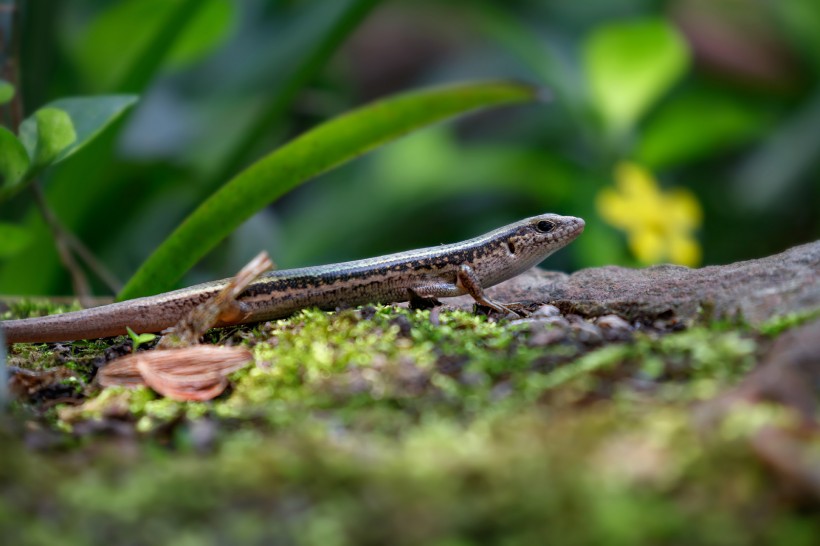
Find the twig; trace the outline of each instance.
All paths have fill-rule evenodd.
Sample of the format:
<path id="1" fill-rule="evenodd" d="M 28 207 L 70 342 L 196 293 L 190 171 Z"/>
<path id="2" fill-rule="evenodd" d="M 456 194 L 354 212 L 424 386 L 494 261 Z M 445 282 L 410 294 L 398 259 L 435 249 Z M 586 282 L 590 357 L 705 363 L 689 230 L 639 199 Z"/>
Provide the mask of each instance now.
<path id="1" fill-rule="evenodd" d="M 196 344 L 206 331 L 222 322 L 229 322 L 239 319 L 244 313 L 236 300 L 249 284 L 265 271 L 274 267 L 273 263 L 267 253 L 263 251 L 255 257 L 237 273 L 235 277 L 216 295 L 193 309 L 174 326 L 171 331 L 161 339 L 157 346 L 158 349 L 168 349 L 174 347 L 183 347 Z"/>
<path id="2" fill-rule="evenodd" d="M 267 253 L 262 252 L 249 263 L 216 295 L 196 307 L 180 320 L 171 333 L 165 335 L 154 350 L 134 353 L 115 360 L 100 370 L 96 378 L 102 386 L 118 386 L 134 387 L 145 384 L 169 399 L 184 401 L 206 401 L 220 395 L 228 385 L 227 375 L 253 362 L 253 355 L 248 349 L 241 347 L 218 347 L 197 344 L 202 335 L 226 316 L 242 312 L 236 299 L 257 277 L 274 266 Z"/>
<path id="3" fill-rule="evenodd" d="M 60 226 L 69 246 L 92 272 L 102 281 L 113 294 L 117 294 L 122 289 L 123 283 L 100 261 L 96 257 L 80 239 L 70 231 L 63 226 Z"/>
<path id="4" fill-rule="evenodd" d="M 74 258 L 64 230 L 48 204 L 38 180 L 34 180 L 30 186 L 38 208 L 52 234 L 61 261 L 70 274 L 74 293 L 80 300 L 81 304 L 86 305 L 91 295 L 90 287 L 85 274 Z"/>

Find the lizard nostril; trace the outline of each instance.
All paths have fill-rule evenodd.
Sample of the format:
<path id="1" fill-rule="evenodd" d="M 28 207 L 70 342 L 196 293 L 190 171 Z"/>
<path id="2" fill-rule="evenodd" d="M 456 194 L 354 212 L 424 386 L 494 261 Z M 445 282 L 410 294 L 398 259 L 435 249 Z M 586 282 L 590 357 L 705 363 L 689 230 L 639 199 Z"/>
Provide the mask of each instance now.
<path id="1" fill-rule="evenodd" d="M 514 255 L 516 253 L 516 249 L 514 244 L 512 240 L 508 240 L 506 243 L 507 245 L 507 247 L 510 253 Z"/>

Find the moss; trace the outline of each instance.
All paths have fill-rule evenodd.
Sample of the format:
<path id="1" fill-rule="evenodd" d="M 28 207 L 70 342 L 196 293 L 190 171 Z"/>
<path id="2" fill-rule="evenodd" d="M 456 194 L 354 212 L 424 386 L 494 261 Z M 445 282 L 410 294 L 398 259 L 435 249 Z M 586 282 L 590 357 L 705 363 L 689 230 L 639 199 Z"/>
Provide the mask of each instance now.
<path id="1" fill-rule="evenodd" d="M 465 312 L 411 311 L 389 307 L 371 307 L 334 313 L 312 311 L 240 332 L 220 331 L 217 340 L 251 344 L 256 364 L 232 375 L 232 387 L 215 401 L 183 403 L 162 399 L 146 388 L 89 390 L 87 402 L 34 420 L 37 432 L 0 433 L 0 530 L 10 543 L 42 544 L 59 534 L 65 543 L 111 542 L 220 544 L 225 542 L 315 544 L 477 544 L 482 543 L 735 544 L 770 542 L 810 544 L 820 529 L 814 513 L 799 510 L 781 497 L 777 483 L 749 448 L 749 439 L 763 426 L 792 426 L 792 416 L 776 407 L 762 406 L 729 414 L 715 434 L 705 435 L 693 426 L 691 405 L 735 385 L 755 364 L 759 351 L 756 331 L 715 324 L 667 334 L 635 332 L 628 341 L 610 344 L 589 340 L 545 323 L 497 322 Z M 68 354 L 30 363 L 36 367 L 71 361 L 80 367 L 111 350 L 109 344 L 72 344 Z M 37 453 L 25 448 L 52 434 L 70 434 L 80 445 Z M 16 346 L 17 356 L 44 355 L 55 346 Z"/>
<path id="2" fill-rule="evenodd" d="M 29 298 L 19 299 L 5 299 L 0 296 L 0 303 L 5 309 L 0 312 L 0 320 L 16 319 L 42 316 L 80 310 L 81 307 L 77 301 L 70 303 L 57 303 L 48 299 L 33 299 Z"/>
<path id="3" fill-rule="evenodd" d="M 795 327 L 820 317 L 820 309 L 807 311 L 798 313 L 789 313 L 771 318 L 760 325 L 757 328 L 760 333 L 769 336 L 776 336 L 784 331 Z"/>
<path id="4" fill-rule="evenodd" d="M 137 455 L 99 442 L 92 466 L 81 466 L 75 461 L 12 453 L 0 472 L 6 493 L 14 482 L 13 495 L 3 495 L 2 513 L 16 520 L 3 534 L 14 543 L 34 526 L 42 541 L 57 531 L 66 542 L 86 543 L 127 536 L 131 542 L 178 542 L 192 539 L 218 544 L 240 535 L 253 542 L 283 541 L 301 544 L 337 543 L 341 544 L 504 543 L 711 544 L 744 544 L 766 533 L 795 544 L 811 544 L 810 531 L 820 531 L 815 520 L 772 503 L 777 496 L 739 443 L 704 445 L 688 425 L 685 414 L 674 409 L 627 420 L 627 413 L 601 407 L 583 414 L 546 414 L 536 409 L 461 425 L 449 420 L 425 419 L 397 440 L 370 432 L 344 432 L 309 420 L 287 434 L 270 435 L 247 429 L 235 431 L 209 456 L 181 450 L 170 454 L 147 445 Z"/>
<path id="5" fill-rule="evenodd" d="M 225 419 L 262 419 L 274 427 L 296 426 L 307 413 L 322 415 L 329 410 L 345 426 L 377 427 L 397 432 L 423 414 L 463 419 L 484 411 L 514 411 L 538 399 L 547 391 L 563 388 L 574 391 L 577 399 L 597 390 L 616 391 L 624 376 L 632 377 L 680 401 L 707 398 L 742 375 L 751 367 L 756 344 L 738 332 L 702 327 L 663 336 L 637 335 L 632 343 L 587 347 L 567 337 L 556 343 L 533 346 L 531 341 L 537 333 L 530 324 L 509 324 L 490 321 L 485 317 L 457 311 L 439 314 L 432 321 L 430 311 L 411 311 L 386 307 L 366 308 L 367 319 L 356 309 L 334 314 L 310 310 L 255 330 L 251 340 L 256 366 L 233 374 L 231 392 L 210 403 L 183 403 L 155 397 L 149 389 L 108 390 L 78 411 L 68 410 L 69 419 L 98 419 L 109 412 L 108 400 L 117 407 L 126 403 L 130 416 L 139 422 L 143 432 L 179 418 L 209 415 Z M 107 346 L 100 342 L 78 342 L 60 357 L 74 369 L 89 369 Z M 23 352 L 42 347 L 40 362 L 55 363 L 50 346 L 19 346 Z"/>

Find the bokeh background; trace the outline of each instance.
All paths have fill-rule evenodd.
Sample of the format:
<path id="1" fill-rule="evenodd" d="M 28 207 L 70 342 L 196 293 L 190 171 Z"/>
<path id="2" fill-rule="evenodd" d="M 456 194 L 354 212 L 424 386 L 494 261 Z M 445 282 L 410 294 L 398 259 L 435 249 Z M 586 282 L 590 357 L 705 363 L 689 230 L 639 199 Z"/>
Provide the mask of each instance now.
<path id="1" fill-rule="evenodd" d="M 421 130 L 301 186 L 246 223 L 188 275 L 184 283 L 229 276 L 262 248 L 283 268 L 357 258 L 463 239 L 525 216 L 548 211 L 585 217 L 589 226 L 582 238 L 544 265 L 566 271 L 607 264 L 635 266 L 671 262 L 692 266 L 727 263 L 771 254 L 820 236 L 820 5 L 814 0 L 767 0 L 429 1 L 119 0 L 36 0 L 22 3 L 20 65 L 22 96 L 27 113 L 62 96 L 138 92 L 140 103 L 87 148 L 48 172 L 43 181 L 47 200 L 59 217 L 123 282 L 194 207 L 237 172 L 302 131 L 369 101 L 424 86 L 497 78 L 526 81 L 544 87 L 548 102 L 492 110 Z M 0 241 L 0 294 L 67 294 L 72 286 L 30 194 L 24 192 L 0 207 L 6 242 Z"/>

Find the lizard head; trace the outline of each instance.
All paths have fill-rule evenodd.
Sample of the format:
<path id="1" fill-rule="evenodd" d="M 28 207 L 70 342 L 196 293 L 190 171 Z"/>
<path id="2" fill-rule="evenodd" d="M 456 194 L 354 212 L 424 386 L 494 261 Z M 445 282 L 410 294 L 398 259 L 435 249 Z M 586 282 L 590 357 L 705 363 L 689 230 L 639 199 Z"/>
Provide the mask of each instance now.
<path id="1" fill-rule="evenodd" d="M 498 230 L 498 240 L 501 244 L 501 250 L 505 252 L 505 260 L 511 270 L 520 272 L 539 263 L 553 253 L 567 245 L 580 235 L 584 231 L 585 223 L 583 219 L 575 217 L 552 214 L 543 214 L 522 220 Z"/>
<path id="2" fill-rule="evenodd" d="M 545 258 L 554 252 L 570 243 L 584 231 L 585 223 L 583 219 L 570 216 L 564 216 L 548 213 L 525 219 L 510 226 L 514 228 L 509 239 L 517 239 L 523 246 L 522 251 Z"/>

